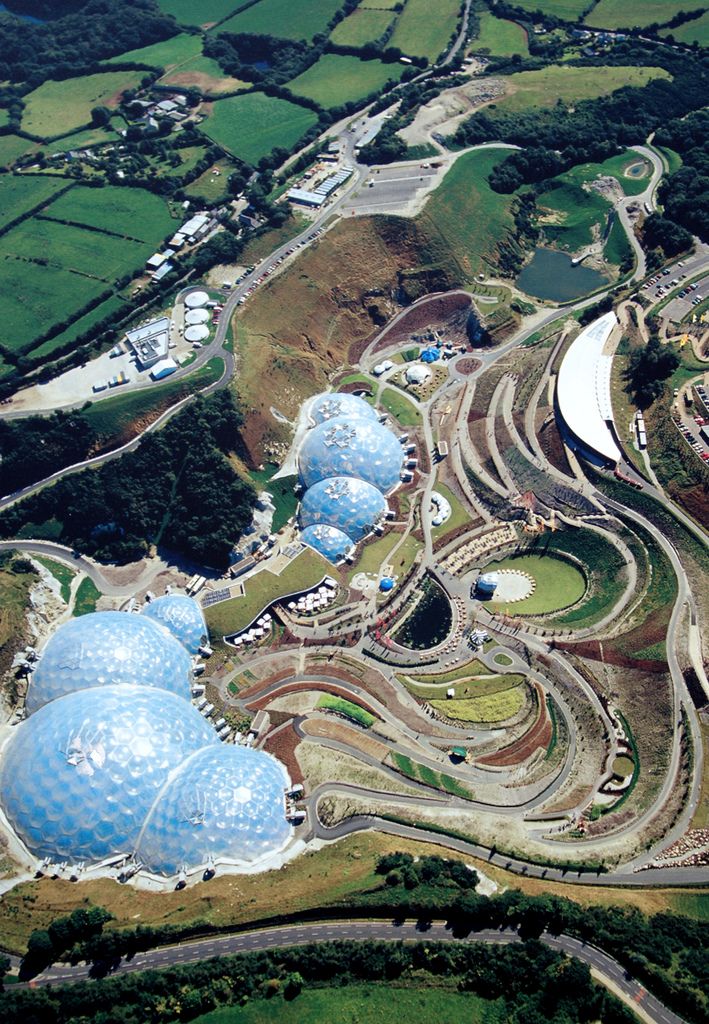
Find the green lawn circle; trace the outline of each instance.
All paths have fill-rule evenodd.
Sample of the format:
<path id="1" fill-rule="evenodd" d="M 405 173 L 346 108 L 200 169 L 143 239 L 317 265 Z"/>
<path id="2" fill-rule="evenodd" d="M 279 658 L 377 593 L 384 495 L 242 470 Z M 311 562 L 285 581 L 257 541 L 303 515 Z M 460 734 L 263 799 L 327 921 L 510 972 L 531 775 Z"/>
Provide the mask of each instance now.
<path id="1" fill-rule="evenodd" d="M 567 608 L 581 600 L 586 591 L 586 579 L 579 566 L 562 557 L 547 555 L 525 554 L 492 563 L 485 568 L 488 573 L 504 569 L 528 573 L 535 581 L 536 587 L 533 593 L 524 599 L 510 604 L 510 614 L 538 615 L 547 614 Z"/>

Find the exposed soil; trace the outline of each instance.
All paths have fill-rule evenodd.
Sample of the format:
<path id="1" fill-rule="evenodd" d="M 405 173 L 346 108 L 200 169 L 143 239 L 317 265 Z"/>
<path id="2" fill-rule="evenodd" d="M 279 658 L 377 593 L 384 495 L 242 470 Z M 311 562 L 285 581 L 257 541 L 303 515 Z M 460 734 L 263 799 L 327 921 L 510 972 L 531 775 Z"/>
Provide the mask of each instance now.
<path id="1" fill-rule="evenodd" d="M 303 784 L 305 780 L 296 756 L 295 751 L 301 741 L 292 724 L 267 737 L 263 748 L 273 755 L 285 765 L 287 769 L 293 784 Z"/>
<path id="2" fill-rule="evenodd" d="M 481 364 L 480 360 L 467 357 L 458 361 L 456 365 L 456 371 L 463 375 L 469 375 L 475 373 L 480 368 Z"/>
<path id="3" fill-rule="evenodd" d="M 197 86 L 204 93 L 217 93 L 237 90 L 246 84 L 242 81 L 234 78 L 215 78 L 203 72 L 187 71 L 169 75 L 161 81 L 168 85 Z"/>
<path id="4" fill-rule="evenodd" d="M 379 352 L 393 345 L 406 343 L 413 334 L 429 330 L 445 330 L 448 334 L 458 323 L 460 313 L 464 310 L 466 317 L 472 301 L 467 294 L 457 293 L 448 295 L 442 295 L 423 300 L 407 311 L 390 331 L 383 332 L 381 339 L 373 347 L 373 353 Z"/>
<path id="5" fill-rule="evenodd" d="M 533 754 L 539 748 L 547 749 L 551 740 L 552 732 L 552 727 L 543 693 L 539 684 L 535 683 L 539 705 L 540 712 L 531 729 L 514 743 L 494 754 L 479 759 L 479 763 L 493 767 L 504 767 L 522 763 Z"/>
<path id="6" fill-rule="evenodd" d="M 370 756 L 383 761 L 389 752 L 388 747 L 358 730 L 352 728 L 335 719 L 319 719 L 315 718 L 302 723 L 303 732 L 311 736 L 324 738 L 338 741 L 361 751 Z"/>

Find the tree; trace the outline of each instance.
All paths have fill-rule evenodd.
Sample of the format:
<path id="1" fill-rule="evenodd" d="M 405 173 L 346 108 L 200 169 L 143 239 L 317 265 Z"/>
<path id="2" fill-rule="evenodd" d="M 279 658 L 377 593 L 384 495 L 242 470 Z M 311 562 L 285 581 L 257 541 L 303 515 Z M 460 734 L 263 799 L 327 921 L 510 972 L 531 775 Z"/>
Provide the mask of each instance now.
<path id="1" fill-rule="evenodd" d="M 680 361 L 676 352 L 662 343 L 658 335 L 651 335 L 646 346 L 635 350 L 630 356 L 628 366 L 623 375 L 627 382 L 626 391 L 633 395 L 633 401 L 640 409 L 646 409 L 659 397 L 663 390 L 665 380 L 670 377 L 678 366 Z"/>
<path id="2" fill-rule="evenodd" d="M 110 123 L 111 113 L 105 106 L 97 106 L 91 109 L 91 121 L 94 126 L 105 126 Z"/>

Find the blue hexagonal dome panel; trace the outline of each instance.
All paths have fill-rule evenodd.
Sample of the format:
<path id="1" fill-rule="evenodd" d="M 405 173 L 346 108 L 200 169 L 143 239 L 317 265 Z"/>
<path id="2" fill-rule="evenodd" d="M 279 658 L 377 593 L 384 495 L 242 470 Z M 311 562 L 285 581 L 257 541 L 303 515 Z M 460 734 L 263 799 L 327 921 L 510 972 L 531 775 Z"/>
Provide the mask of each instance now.
<path id="1" fill-rule="evenodd" d="M 302 501 L 300 516 L 303 527 L 323 524 L 334 527 L 356 540 L 360 539 L 370 533 L 375 525 L 386 513 L 387 505 L 382 493 L 375 487 L 362 480 L 345 477 L 336 477 L 320 481 L 312 486 L 305 494 Z"/>
<path id="2" fill-rule="evenodd" d="M 192 655 L 196 655 L 200 646 L 208 641 L 208 632 L 202 609 L 193 598 L 183 595 L 172 594 L 158 597 L 143 607 L 142 614 L 159 622 L 169 630 L 172 634 Z"/>
<path id="3" fill-rule="evenodd" d="M 132 853 L 145 819 L 171 772 L 179 768 L 190 755 L 206 747 L 220 747 L 215 732 L 194 707 L 168 691 L 124 684 L 88 690 L 56 699 L 15 728 L 4 754 L 0 784 L 0 802 L 11 825 L 32 853 L 41 858 L 98 861 L 119 853 Z"/>
<path id="4" fill-rule="evenodd" d="M 211 858 L 250 864 L 283 848 L 291 835 L 291 828 L 285 817 L 284 790 L 291 785 L 285 768 L 268 754 L 242 747 L 225 746 L 203 750 L 189 759 L 163 792 L 146 823 L 138 845 L 137 856 L 151 871 L 172 876 L 184 865 L 188 870 L 205 864 Z"/>
<path id="5" fill-rule="evenodd" d="M 387 493 L 398 483 L 403 457 L 401 447 L 393 433 L 379 423 L 356 417 L 329 420 L 318 425 L 308 433 L 301 447 L 298 459 L 300 477 L 305 487 L 309 488 L 320 481 L 331 477 L 348 476 L 363 480 L 373 485 L 383 493 Z"/>
<path id="6" fill-rule="evenodd" d="M 61 626 L 46 645 L 29 687 L 26 703 L 27 714 L 31 714 L 49 702 L 73 692 L 113 684 L 135 684 L 167 690 L 189 701 L 191 696 L 191 660 L 189 654 L 164 626 L 148 617 L 108 611 L 94 613 L 73 619 Z"/>
<path id="7" fill-rule="evenodd" d="M 310 409 L 309 414 L 316 423 L 322 423 L 336 418 L 347 417 L 358 417 L 367 419 L 371 421 L 378 421 L 377 415 L 373 407 L 361 398 L 351 394 L 343 393 L 321 395 L 315 399 Z"/>
<path id="8" fill-rule="evenodd" d="M 354 543 L 351 538 L 337 528 L 323 524 L 319 524 L 305 528 L 301 534 L 301 540 L 330 561 L 336 564 L 344 559 L 354 547 Z"/>

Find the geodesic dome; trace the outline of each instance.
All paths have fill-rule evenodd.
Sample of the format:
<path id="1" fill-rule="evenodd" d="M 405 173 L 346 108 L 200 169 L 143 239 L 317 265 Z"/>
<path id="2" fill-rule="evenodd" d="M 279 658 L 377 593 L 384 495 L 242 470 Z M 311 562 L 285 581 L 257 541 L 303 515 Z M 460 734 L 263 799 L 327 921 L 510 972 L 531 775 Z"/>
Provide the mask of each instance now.
<path id="1" fill-rule="evenodd" d="M 169 594 L 154 599 L 143 607 L 141 614 L 162 624 L 190 654 L 197 655 L 199 648 L 208 641 L 208 631 L 202 610 L 194 599 L 185 595 Z"/>
<path id="2" fill-rule="evenodd" d="M 167 690 L 189 701 L 191 696 L 191 662 L 189 654 L 164 626 L 149 618 L 120 612 L 105 611 L 78 617 L 62 625 L 46 644 L 35 672 L 32 676 L 26 700 L 27 715 L 31 715 L 48 702 L 77 691 L 114 684 L 134 684 Z"/>
<path id="3" fill-rule="evenodd" d="M 99 861 L 113 855 L 132 852 L 146 816 L 171 772 L 180 767 L 188 756 L 206 747 L 220 747 L 215 731 L 192 706 L 168 691 L 120 684 L 67 695 L 51 702 L 15 729 L 5 751 L 0 777 L 0 801 L 11 825 L 32 853 L 41 858 Z"/>
<path id="4" fill-rule="evenodd" d="M 402 463 L 402 450 L 394 434 L 379 423 L 359 417 L 335 419 L 321 423 L 308 433 L 302 445 L 298 459 L 300 478 L 307 489 L 321 480 L 340 476 L 353 477 L 370 483 L 385 494 L 397 484 Z"/>
<path id="5" fill-rule="evenodd" d="M 312 486 L 303 496 L 300 515 L 302 527 L 306 527 L 321 524 L 335 527 L 353 539 L 358 540 L 370 533 L 377 522 L 383 517 L 387 510 L 387 504 L 382 494 L 376 487 L 359 479 L 344 477 L 336 477 L 320 481 Z"/>
<path id="6" fill-rule="evenodd" d="M 310 417 L 318 423 L 326 422 L 332 419 L 343 417 L 359 417 L 378 422 L 378 417 L 373 407 L 360 397 L 347 393 L 323 394 L 314 400 L 309 412 Z"/>
<path id="7" fill-rule="evenodd" d="M 280 763 L 264 752 L 230 746 L 201 751 L 190 758 L 172 779 L 156 803 L 138 843 L 137 856 L 152 872 L 173 875 L 184 865 L 188 870 L 206 863 L 210 857 L 252 863 L 265 855 L 279 851 L 290 837 L 292 830 L 285 817 L 284 790 L 290 787 L 288 775 Z"/>
<path id="8" fill-rule="evenodd" d="M 330 561 L 334 563 L 342 561 L 354 547 L 354 543 L 351 538 L 337 528 L 327 525 L 319 524 L 305 528 L 301 534 L 301 540 Z"/>

